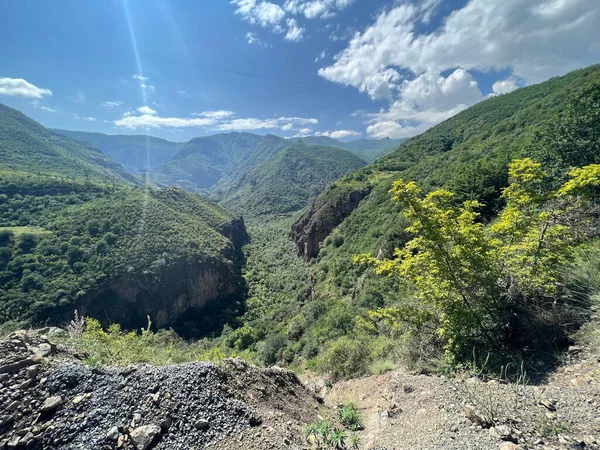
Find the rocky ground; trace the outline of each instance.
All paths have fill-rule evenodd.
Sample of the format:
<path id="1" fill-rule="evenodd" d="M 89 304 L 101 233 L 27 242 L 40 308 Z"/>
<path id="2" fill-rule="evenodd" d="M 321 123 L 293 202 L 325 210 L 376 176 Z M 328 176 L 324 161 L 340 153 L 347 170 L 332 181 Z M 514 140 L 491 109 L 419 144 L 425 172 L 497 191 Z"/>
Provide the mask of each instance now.
<path id="1" fill-rule="evenodd" d="M 258 369 L 240 360 L 226 360 L 219 366 L 209 363 L 191 363 L 165 367 L 135 366 L 124 368 L 91 367 L 80 362 L 76 358 L 52 344 L 50 335 L 62 332 L 55 329 L 47 329 L 40 332 L 16 332 L 0 343 L 0 448 L 63 449 L 146 449 L 239 448 L 301 448 L 303 425 L 315 419 L 318 403 L 292 372 L 276 368 Z"/>
<path id="2" fill-rule="evenodd" d="M 496 449 L 504 450 L 527 449 L 600 449 L 600 359 L 575 346 L 564 365 L 552 373 L 549 378 L 537 384 L 507 384 L 496 381 L 471 378 L 447 379 L 443 377 L 412 374 L 398 369 L 387 374 L 336 383 L 329 391 L 318 379 L 303 377 L 305 382 L 326 398 L 327 405 L 331 407 L 352 401 L 360 408 L 365 427 L 360 436 L 365 448 L 394 450 L 407 449 Z"/>
<path id="3" fill-rule="evenodd" d="M 308 423 L 326 419 L 336 422 L 336 406 L 353 401 L 358 405 L 365 427 L 359 433 L 362 449 L 390 450 L 411 449 L 600 449 L 600 360 L 580 348 L 572 348 L 567 362 L 539 384 L 514 384 L 471 378 L 447 379 L 443 377 L 420 375 L 398 370 L 382 375 L 336 383 L 328 388 L 322 379 L 304 375 L 304 384 L 290 371 L 278 368 L 258 369 L 238 359 L 228 359 L 217 365 L 210 363 L 193 363 L 162 367 L 144 365 L 118 368 L 94 367 L 84 364 L 68 348 L 51 343 L 65 331 L 50 328 L 36 331 L 18 331 L 0 342 L 0 449 L 20 448 L 39 449 L 195 449 L 199 448 L 230 449 L 309 449 L 302 433 Z"/>

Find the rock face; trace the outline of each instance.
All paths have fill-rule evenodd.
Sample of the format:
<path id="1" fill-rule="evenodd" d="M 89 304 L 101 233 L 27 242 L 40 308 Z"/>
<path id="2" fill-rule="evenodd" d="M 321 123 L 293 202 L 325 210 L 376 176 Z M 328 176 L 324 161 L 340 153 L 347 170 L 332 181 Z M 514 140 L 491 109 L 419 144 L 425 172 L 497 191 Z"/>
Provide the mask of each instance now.
<path id="1" fill-rule="evenodd" d="M 215 258 L 202 262 L 178 261 L 159 275 L 147 273 L 132 273 L 110 281 L 96 291 L 89 294 L 77 307 L 79 311 L 85 311 L 86 315 L 120 324 L 126 328 L 135 328 L 146 327 L 148 315 L 154 326 L 160 328 L 172 326 L 188 311 L 201 309 L 209 302 L 225 296 L 237 294 L 241 286 L 240 268 L 243 263 L 240 251 L 241 246 L 247 241 L 248 237 L 243 220 L 233 220 L 224 226 L 221 233 L 230 240 L 231 244 L 222 250 L 223 258 Z M 72 315 L 72 311 L 68 311 L 67 319 Z"/>
<path id="2" fill-rule="evenodd" d="M 291 235 L 298 247 L 299 254 L 307 261 L 317 256 L 320 249 L 320 245 L 331 232 L 353 211 L 357 208 L 359 204 L 369 193 L 369 189 L 365 187 L 363 189 L 327 195 L 327 192 L 316 199 L 311 205 L 307 212 L 302 215 L 292 227 Z"/>
<path id="3" fill-rule="evenodd" d="M 0 342 L 0 367 L 11 365 L 20 369 L 0 376 L 0 449 L 17 447 L 52 450 L 82 448 L 93 450 L 119 448 L 126 450 L 201 448 L 210 444 L 212 448 L 231 448 L 231 442 L 238 444 L 241 435 L 261 440 L 267 448 L 291 448 L 284 445 L 284 440 L 295 440 L 299 449 L 304 424 L 315 419 L 317 401 L 303 386 L 292 372 L 280 369 L 257 369 L 240 360 L 225 360 L 221 367 L 208 363 L 190 363 L 167 367 L 139 366 L 103 368 L 84 365 L 59 347 L 54 353 L 38 360 L 39 373 L 32 380 L 27 370 L 30 365 L 17 363 L 33 358 L 34 349 L 47 342 L 47 337 L 36 332 L 18 332 Z M 270 429 L 271 441 L 261 429 Z"/>

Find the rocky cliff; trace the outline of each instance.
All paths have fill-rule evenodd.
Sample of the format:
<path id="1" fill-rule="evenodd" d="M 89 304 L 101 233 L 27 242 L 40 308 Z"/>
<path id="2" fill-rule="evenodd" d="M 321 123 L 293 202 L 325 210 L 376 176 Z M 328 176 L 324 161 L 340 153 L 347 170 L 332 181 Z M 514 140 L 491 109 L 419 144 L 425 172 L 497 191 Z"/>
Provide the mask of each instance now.
<path id="1" fill-rule="evenodd" d="M 325 239 L 351 212 L 355 210 L 363 199 L 369 194 L 370 190 L 367 186 L 352 190 L 339 191 L 330 188 L 325 194 L 320 196 L 313 202 L 309 208 L 295 223 L 292 227 L 291 235 L 298 247 L 299 254 L 307 261 L 317 256 L 320 249 L 320 245 Z"/>

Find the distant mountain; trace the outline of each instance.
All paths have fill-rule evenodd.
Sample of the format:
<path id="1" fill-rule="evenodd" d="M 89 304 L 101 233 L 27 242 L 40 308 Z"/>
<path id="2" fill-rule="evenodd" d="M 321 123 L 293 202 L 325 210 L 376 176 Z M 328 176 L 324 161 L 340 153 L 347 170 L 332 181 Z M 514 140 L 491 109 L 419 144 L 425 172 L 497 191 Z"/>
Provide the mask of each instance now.
<path id="1" fill-rule="evenodd" d="M 396 150 L 407 139 L 393 139 L 387 138 L 368 140 L 370 139 L 361 139 L 345 142 L 325 136 L 310 136 L 299 138 L 293 138 L 289 140 L 297 142 L 299 141 L 314 145 L 332 146 L 345 149 L 359 156 L 367 162 L 371 162 Z"/>
<path id="2" fill-rule="evenodd" d="M 136 178 L 126 171 L 123 167 L 107 158 L 100 150 L 90 144 L 81 142 L 50 130 L 20 112 L 0 103 L 0 173 L 16 172 L 22 175 L 31 174 L 74 179 L 101 181 L 106 183 L 119 182 L 137 182 Z"/>
<path id="3" fill-rule="evenodd" d="M 273 156 L 291 144 L 288 140 L 272 135 L 260 136 L 249 133 L 228 133 L 196 138 L 185 143 L 174 157 L 163 164 L 152 176 L 155 181 L 162 184 L 178 186 L 191 191 L 196 191 L 211 187 L 224 177 L 233 174 L 236 170 L 253 166 Z"/>
<path id="4" fill-rule="evenodd" d="M 97 133 L 56 129 L 55 132 L 68 136 L 79 141 L 88 142 L 101 150 L 107 156 L 116 162 L 122 165 L 130 172 L 137 175 L 141 169 L 155 169 L 168 160 L 182 147 L 183 143 L 173 142 L 152 136 L 136 135 L 112 135 Z"/>
<path id="5" fill-rule="evenodd" d="M 300 210 L 307 205 L 309 201 L 323 191 L 329 183 L 348 173 L 363 167 L 366 163 L 359 157 L 344 149 L 300 143 L 289 146 L 273 157 L 251 168 L 237 172 L 235 176 L 223 180 L 215 186 L 212 197 L 226 208 L 247 216 L 256 216 L 286 213 Z"/>

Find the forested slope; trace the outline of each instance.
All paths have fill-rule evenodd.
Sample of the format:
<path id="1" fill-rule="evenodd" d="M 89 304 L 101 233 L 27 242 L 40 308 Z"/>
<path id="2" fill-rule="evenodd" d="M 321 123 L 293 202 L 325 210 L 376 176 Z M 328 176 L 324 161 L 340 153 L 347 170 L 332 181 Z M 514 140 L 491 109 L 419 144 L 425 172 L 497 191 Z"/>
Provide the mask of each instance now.
<path id="1" fill-rule="evenodd" d="M 348 173 L 365 165 L 364 161 L 357 156 L 345 150 L 337 148 L 303 144 L 299 143 L 288 147 L 273 157 L 250 169 L 238 171 L 234 176 L 225 179 L 214 187 L 212 197 L 224 207 L 250 217 L 288 213 L 298 211 L 306 206 L 310 199 L 314 198 L 331 182 Z"/>

